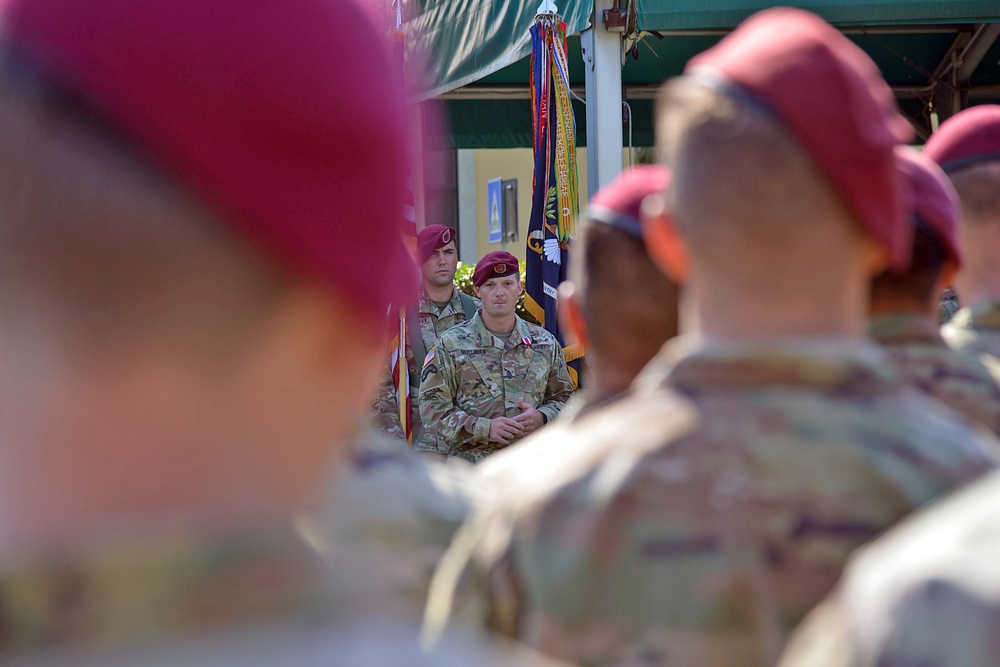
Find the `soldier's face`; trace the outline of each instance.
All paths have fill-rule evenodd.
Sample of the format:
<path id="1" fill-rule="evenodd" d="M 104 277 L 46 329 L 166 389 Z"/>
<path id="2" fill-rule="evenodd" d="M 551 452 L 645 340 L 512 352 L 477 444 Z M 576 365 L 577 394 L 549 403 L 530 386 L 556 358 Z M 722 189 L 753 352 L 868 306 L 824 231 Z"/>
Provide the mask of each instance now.
<path id="1" fill-rule="evenodd" d="M 477 296 L 481 299 L 483 307 L 490 316 L 501 318 L 514 313 L 518 299 L 522 291 L 522 287 L 519 275 L 491 278 L 483 283 L 480 287 L 476 288 Z"/>
<path id="2" fill-rule="evenodd" d="M 452 283 L 457 269 L 457 249 L 453 240 L 441 248 L 435 250 L 421 267 L 423 280 L 426 284 L 441 287 Z"/>

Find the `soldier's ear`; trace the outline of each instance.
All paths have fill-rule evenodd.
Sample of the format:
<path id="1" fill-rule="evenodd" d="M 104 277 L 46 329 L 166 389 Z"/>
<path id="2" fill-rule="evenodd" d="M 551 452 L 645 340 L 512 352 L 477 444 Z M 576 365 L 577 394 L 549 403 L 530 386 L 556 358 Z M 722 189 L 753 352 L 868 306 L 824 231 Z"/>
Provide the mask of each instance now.
<path id="1" fill-rule="evenodd" d="M 566 333 L 567 343 L 577 343 L 585 349 L 590 349 L 590 339 L 578 291 L 573 281 L 565 281 L 558 287 L 558 317 L 562 328 Z"/>
<path id="2" fill-rule="evenodd" d="M 688 272 L 688 258 L 686 248 L 679 234 L 674 220 L 669 210 L 665 197 L 658 193 L 645 198 L 641 206 L 641 219 L 644 242 L 649 256 L 662 272 L 675 283 L 680 284 L 684 282 Z"/>
<path id="3" fill-rule="evenodd" d="M 480 286 L 474 286 L 474 291 L 477 298 L 481 297 L 480 296 Z"/>

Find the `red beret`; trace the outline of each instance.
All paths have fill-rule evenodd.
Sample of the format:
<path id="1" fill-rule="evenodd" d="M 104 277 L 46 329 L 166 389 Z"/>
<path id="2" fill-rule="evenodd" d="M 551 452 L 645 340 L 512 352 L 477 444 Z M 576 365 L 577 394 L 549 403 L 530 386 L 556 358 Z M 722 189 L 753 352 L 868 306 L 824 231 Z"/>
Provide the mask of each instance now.
<path id="1" fill-rule="evenodd" d="M 597 192 L 588 205 L 587 218 L 591 221 L 611 225 L 642 240 L 642 230 L 640 220 L 640 208 L 644 199 L 652 194 L 665 192 L 671 180 L 671 174 L 666 167 L 659 165 L 640 165 L 625 171 L 609 184 Z"/>
<path id="2" fill-rule="evenodd" d="M 851 213 L 890 254 L 895 266 L 904 268 L 910 255 L 910 227 L 905 215 L 905 192 L 899 186 L 893 151 L 894 146 L 912 139 L 912 128 L 898 112 L 892 92 L 869 57 L 842 34 L 815 15 L 798 9 L 780 8 L 757 12 L 716 46 L 690 60 L 685 73 L 718 78 L 739 87 L 771 108 L 803 145 L 836 188 Z"/>
<path id="3" fill-rule="evenodd" d="M 380 321 L 389 302 L 409 300 L 416 276 L 400 235 L 406 166 L 405 111 L 398 73 L 393 71 L 384 37 L 364 10 L 352 0 L 263 2 L 254 0 L 13 0 L 5 4 L 5 30 L 18 52 L 52 82 L 80 98 L 149 157 L 201 196 L 240 234 L 254 241 L 265 253 L 298 273 L 327 283 L 372 323 Z"/>
<path id="4" fill-rule="evenodd" d="M 438 224 L 427 226 L 417 234 L 418 261 L 422 263 L 426 261 L 431 255 L 436 250 L 443 247 L 456 239 L 455 230 L 451 227 Z"/>
<path id="5" fill-rule="evenodd" d="M 921 153 L 907 146 L 899 146 L 896 151 L 898 164 L 910 186 L 913 199 L 913 220 L 918 225 L 922 225 L 941 242 L 955 268 L 961 265 L 961 256 L 957 234 L 957 227 L 960 209 L 958 196 L 948 178 L 939 166 Z"/>
<path id="6" fill-rule="evenodd" d="M 941 166 L 945 172 L 950 173 L 978 162 L 1000 160 L 1000 105 L 981 105 L 964 110 L 945 121 L 926 143 L 924 154 Z"/>
<path id="7" fill-rule="evenodd" d="M 492 278 L 512 275 L 519 280 L 520 276 L 520 269 L 519 260 L 509 252 L 503 251 L 495 251 L 485 254 L 477 264 L 472 278 L 474 286 L 479 287 L 488 280 Z"/>

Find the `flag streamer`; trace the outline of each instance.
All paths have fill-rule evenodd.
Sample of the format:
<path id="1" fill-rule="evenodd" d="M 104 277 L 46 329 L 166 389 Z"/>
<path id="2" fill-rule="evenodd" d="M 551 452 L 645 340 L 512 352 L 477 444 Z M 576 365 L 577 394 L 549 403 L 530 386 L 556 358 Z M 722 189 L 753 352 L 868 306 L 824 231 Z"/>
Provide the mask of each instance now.
<path id="1" fill-rule="evenodd" d="M 556 14 L 539 14 L 530 30 L 532 42 L 530 90 L 532 102 L 532 121 L 534 164 L 532 184 L 532 203 L 527 240 L 525 290 L 524 304 L 529 313 L 564 345 L 557 318 L 557 287 L 566 277 L 569 242 L 575 235 L 579 206 L 577 174 L 575 123 L 570 93 L 566 24 Z M 563 348 L 571 351 L 574 363 L 581 357 L 578 348 Z M 576 369 L 571 366 L 571 374 L 576 382 Z"/>

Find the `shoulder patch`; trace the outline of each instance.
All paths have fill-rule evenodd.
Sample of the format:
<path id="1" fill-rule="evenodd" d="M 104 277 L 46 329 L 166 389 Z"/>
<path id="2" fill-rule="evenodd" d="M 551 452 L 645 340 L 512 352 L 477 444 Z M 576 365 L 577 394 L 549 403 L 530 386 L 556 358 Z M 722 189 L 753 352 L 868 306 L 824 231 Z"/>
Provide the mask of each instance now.
<path id="1" fill-rule="evenodd" d="M 435 357 L 435 350 L 433 347 L 427 354 L 423 362 L 423 366 L 427 366 Z"/>

